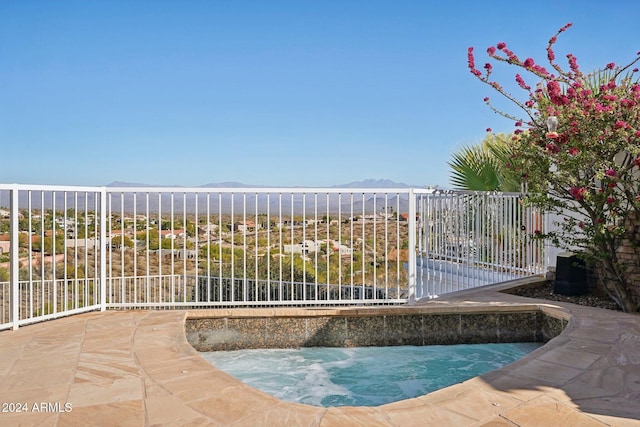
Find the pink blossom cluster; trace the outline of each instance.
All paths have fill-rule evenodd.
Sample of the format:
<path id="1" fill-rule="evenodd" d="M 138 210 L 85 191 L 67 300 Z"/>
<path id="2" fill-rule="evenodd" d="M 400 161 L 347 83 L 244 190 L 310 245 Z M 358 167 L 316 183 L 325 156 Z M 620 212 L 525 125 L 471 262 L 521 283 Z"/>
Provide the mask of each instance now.
<path id="1" fill-rule="evenodd" d="M 556 80 L 552 80 L 547 83 L 547 92 L 550 99 L 553 104 L 558 105 L 565 105 L 569 104 L 570 100 L 563 92 L 559 84 Z"/>
<path id="2" fill-rule="evenodd" d="M 561 151 L 559 147 L 555 144 L 553 142 L 546 144 L 546 149 L 548 153 L 552 154 L 556 154 L 560 152 Z"/>
<path id="3" fill-rule="evenodd" d="M 572 24 L 566 24 L 550 39 L 547 48 L 547 58 L 553 70 L 553 75 L 529 56 L 523 61 L 501 41 L 485 50 L 491 60 L 519 67 L 519 73 L 515 73 L 515 81 L 520 89 L 526 91 L 527 95 L 521 102 L 509 93 L 497 82 L 491 79 L 493 64 L 484 64 L 484 73 L 476 68 L 473 47 L 468 48 L 468 65 L 472 74 L 510 100 L 515 102 L 529 117 L 525 120 L 503 113 L 492 106 L 488 97 L 483 100 L 496 112 L 514 121 L 515 125 L 512 139 L 517 154 L 510 158 L 508 169 L 525 171 L 533 163 L 544 164 L 545 158 L 567 173 L 567 181 L 562 185 L 568 198 L 599 207 L 598 218 L 604 221 L 608 215 L 618 215 L 622 206 L 621 197 L 631 198 L 640 211 L 640 183 L 629 183 L 640 169 L 640 115 L 640 86 L 633 74 L 639 71 L 632 65 L 640 59 L 640 55 L 628 65 L 620 66 L 611 61 L 596 73 L 587 75 L 581 73 L 576 56 L 570 53 L 566 55 L 568 67 L 562 67 L 555 62 L 556 56 L 554 50 L 559 34 L 567 30 Z M 605 165 L 612 155 L 619 152 L 626 143 L 630 145 L 628 152 L 635 153 L 630 165 Z M 547 130 L 547 119 L 552 116 L 557 118 L 557 129 Z M 534 89 L 526 83 L 530 76 L 539 82 Z"/>
<path id="4" fill-rule="evenodd" d="M 482 72 L 476 69 L 475 66 L 475 60 L 473 52 L 473 47 L 469 47 L 468 50 L 468 67 L 474 75 L 478 77 L 482 76 Z"/>
<path id="5" fill-rule="evenodd" d="M 571 70 L 575 73 L 579 73 L 579 67 L 577 63 L 577 59 L 573 54 L 569 53 L 568 55 L 567 53 L 568 62 Z"/>
<path id="6" fill-rule="evenodd" d="M 575 187 L 570 187 L 569 192 L 575 199 L 579 201 L 584 200 L 585 195 L 587 191 L 586 187 L 579 187 L 581 188 Z"/>
<path id="7" fill-rule="evenodd" d="M 524 80 L 521 76 L 520 74 L 516 74 L 517 75 L 515 77 L 516 81 L 520 87 L 526 90 L 530 90 L 532 88 L 526 84 Z"/>

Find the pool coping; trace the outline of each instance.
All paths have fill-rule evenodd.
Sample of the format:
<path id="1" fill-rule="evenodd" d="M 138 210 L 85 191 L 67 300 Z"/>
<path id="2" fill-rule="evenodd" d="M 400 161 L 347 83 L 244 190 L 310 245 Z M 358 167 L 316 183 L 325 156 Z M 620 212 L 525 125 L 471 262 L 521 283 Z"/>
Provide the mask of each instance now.
<path id="1" fill-rule="evenodd" d="M 0 333 L 0 402 L 28 403 L 28 412 L 0 413 L 0 424 L 49 425 L 59 426 L 104 425 L 319 426 L 530 425 L 640 425 L 640 316 L 558 302 L 530 299 L 499 292 L 510 287 L 522 285 L 523 281 L 514 282 L 459 292 L 411 306 L 385 307 L 274 309 L 224 309 L 212 311 L 216 315 L 239 316 L 292 313 L 368 315 L 375 312 L 395 314 L 413 310 L 435 313 L 529 310 L 538 310 L 569 322 L 562 333 L 519 361 L 486 374 L 426 395 L 376 407 L 347 407 L 325 408 L 284 402 L 250 387 L 209 365 L 187 341 L 184 328 L 187 317 L 212 315 L 203 310 L 117 311 L 86 313 Z M 44 410 L 36 411 L 33 405 L 44 404 Z"/>

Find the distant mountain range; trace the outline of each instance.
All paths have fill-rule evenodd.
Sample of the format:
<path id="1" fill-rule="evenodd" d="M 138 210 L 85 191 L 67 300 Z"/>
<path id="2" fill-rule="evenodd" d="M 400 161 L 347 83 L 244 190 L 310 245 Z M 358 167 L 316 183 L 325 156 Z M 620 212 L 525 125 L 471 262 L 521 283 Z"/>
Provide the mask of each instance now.
<path id="1" fill-rule="evenodd" d="M 365 180 L 353 182 L 345 184 L 335 185 L 326 188 L 407 188 L 411 187 L 415 188 L 424 187 L 423 185 L 410 185 L 403 183 L 398 183 L 388 179 L 365 179 Z M 194 188 L 264 188 L 283 187 L 281 186 L 262 185 L 250 184 L 246 184 L 238 182 L 223 182 L 219 183 L 208 183 Z M 134 183 L 118 181 L 114 181 L 106 186 L 111 187 L 173 187 L 182 188 L 185 186 L 177 185 L 154 185 L 139 183 Z M 305 186 L 285 186 L 293 188 L 305 188 Z M 308 187 L 311 188 L 324 188 L 322 187 Z"/>

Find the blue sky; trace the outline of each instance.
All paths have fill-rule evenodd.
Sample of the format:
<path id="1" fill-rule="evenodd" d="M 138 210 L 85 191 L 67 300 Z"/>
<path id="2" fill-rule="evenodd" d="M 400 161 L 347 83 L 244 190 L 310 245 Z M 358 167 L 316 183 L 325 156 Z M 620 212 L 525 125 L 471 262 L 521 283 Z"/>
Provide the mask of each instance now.
<path id="1" fill-rule="evenodd" d="M 0 6 L 0 182 L 75 185 L 105 185 L 113 181 L 190 186 L 229 181 L 276 186 L 327 186 L 374 178 L 416 185 L 449 186 L 448 160 L 459 147 L 483 140 L 487 126 L 498 132 L 512 130 L 512 124 L 491 112 L 483 103 L 484 96 L 499 97 L 467 72 L 467 47 L 476 46 L 478 69 L 486 61 L 485 48 L 503 40 L 516 54 L 543 62 L 547 40 L 567 21 L 574 26 L 557 41 L 557 58 L 573 52 L 583 70 L 594 70 L 610 62 L 627 63 L 640 51 L 640 4 L 633 0 L 611 2 L 593 1 L 465 1 L 432 3 L 427 1 L 222 1 L 90 1 L 1 1 Z M 505 69 L 503 83 L 512 82 L 515 70 Z"/>

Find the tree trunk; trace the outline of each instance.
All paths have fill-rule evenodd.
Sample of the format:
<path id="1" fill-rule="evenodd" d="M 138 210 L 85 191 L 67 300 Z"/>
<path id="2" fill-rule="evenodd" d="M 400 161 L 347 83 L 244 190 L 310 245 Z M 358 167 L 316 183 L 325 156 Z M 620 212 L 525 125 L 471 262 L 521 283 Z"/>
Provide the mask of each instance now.
<path id="1" fill-rule="evenodd" d="M 599 280 L 609 295 L 620 307 L 624 312 L 631 313 L 639 312 L 639 308 L 628 286 L 626 276 L 623 272 L 618 271 L 612 263 L 608 262 L 603 262 L 600 267 Z"/>

